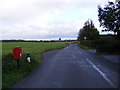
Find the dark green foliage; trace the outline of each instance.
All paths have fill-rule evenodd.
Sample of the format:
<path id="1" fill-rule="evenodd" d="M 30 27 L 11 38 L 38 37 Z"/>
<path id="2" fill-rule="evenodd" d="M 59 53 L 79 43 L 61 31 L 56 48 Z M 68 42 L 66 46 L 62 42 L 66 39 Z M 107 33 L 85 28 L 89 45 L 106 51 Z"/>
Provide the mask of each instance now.
<path id="1" fill-rule="evenodd" d="M 90 47 L 95 48 L 95 41 L 93 40 L 83 40 L 79 42 L 81 43 L 80 44 Z"/>
<path id="2" fill-rule="evenodd" d="M 40 60 L 39 63 L 36 59 L 36 55 L 34 54 L 31 55 L 31 63 L 26 62 L 25 56 L 26 56 L 25 52 L 23 55 L 23 59 L 19 60 L 20 65 L 19 69 L 17 65 L 17 60 L 15 60 L 14 61 L 13 56 L 11 53 L 3 56 L 2 57 L 2 72 L 3 76 L 2 74 L 3 83 L 2 81 L 3 85 L 2 84 L 3 88 L 8 87 L 9 87 L 14 83 L 18 82 L 20 80 L 24 77 L 26 76 L 37 67 L 40 63 Z"/>
<path id="3" fill-rule="evenodd" d="M 97 52 L 101 52 L 114 53 L 120 53 L 120 46 L 119 48 L 120 45 L 98 45 L 96 49 Z"/>
<path id="4" fill-rule="evenodd" d="M 117 40 L 113 38 L 107 38 L 109 39 L 105 38 L 103 39 L 95 40 L 95 43 L 97 52 L 101 52 L 114 53 L 119 53 L 120 51 L 120 42 Z"/>
<path id="5" fill-rule="evenodd" d="M 102 31 L 113 31 L 115 34 L 116 32 L 118 37 L 116 37 L 120 39 L 120 1 L 118 2 L 116 4 L 112 2 L 108 2 L 108 6 L 107 4 L 103 9 L 101 6 L 98 6 L 98 14 L 100 25 L 101 27 L 102 25 L 105 29 Z"/>
<path id="6" fill-rule="evenodd" d="M 94 40 L 99 38 L 99 33 L 95 27 L 92 21 L 93 20 L 88 21 L 90 20 L 86 21 L 82 29 L 80 29 L 78 37 L 78 40 Z"/>
<path id="7" fill-rule="evenodd" d="M 83 40 L 79 43 L 81 44 L 88 47 L 96 48 L 97 53 L 98 52 L 102 52 L 103 54 L 103 52 L 111 54 L 114 53 L 112 54 L 116 53 L 116 54 L 120 53 L 120 42 L 117 40 L 113 38 L 101 38 L 103 39 L 93 40 Z M 83 46 L 83 48 L 84 48 L 84 47 Z M 86 49 L 86 48 L 85 47 L 85 49 Z"/>
<path id="8" fill-rule="evenodd" d="M 95 40 L 95 46 L 100 45 L 109 45 L 109 43 L 110 45 L 109 40 L 103 39 L 98 39 L 100 40 Z"/>

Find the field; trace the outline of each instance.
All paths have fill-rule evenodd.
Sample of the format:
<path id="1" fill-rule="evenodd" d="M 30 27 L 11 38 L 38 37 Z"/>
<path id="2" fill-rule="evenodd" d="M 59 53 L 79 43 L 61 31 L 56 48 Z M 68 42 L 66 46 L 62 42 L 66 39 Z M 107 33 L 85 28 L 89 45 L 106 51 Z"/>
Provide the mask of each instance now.
<path id="1" fill-rule="evenodd" d="M 2 88 L 8 88 L 12 86 L 14 84 L 21 80 L 36 68 L 40 65 L 41 62 L 43 57 L 42 55 L 44 52 L 52 50 L 59 49 L 66 47 L 69 43 L 67 42 L 3 42 L 2 45 Z M 13 59 L 13 48 L 18 46 L 21 47 L 22 47 L 22 59 L 20 61 L 20 66 L 18 69 L 17 65 L 17 61 Z M 26 53 L 29 52 L 31 57 L 31 63 L 26 62 Z"/>

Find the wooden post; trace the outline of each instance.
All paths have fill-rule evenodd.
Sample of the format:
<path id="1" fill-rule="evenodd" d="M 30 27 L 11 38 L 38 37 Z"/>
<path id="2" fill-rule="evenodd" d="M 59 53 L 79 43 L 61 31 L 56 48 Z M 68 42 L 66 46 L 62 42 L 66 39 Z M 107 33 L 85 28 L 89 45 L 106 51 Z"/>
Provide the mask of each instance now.
<path id="1" fill-rule="evenodd" d="M 18 69 L 20 67 L 19 63 L 19 59 L 17 59 L 17 61 Z"/>

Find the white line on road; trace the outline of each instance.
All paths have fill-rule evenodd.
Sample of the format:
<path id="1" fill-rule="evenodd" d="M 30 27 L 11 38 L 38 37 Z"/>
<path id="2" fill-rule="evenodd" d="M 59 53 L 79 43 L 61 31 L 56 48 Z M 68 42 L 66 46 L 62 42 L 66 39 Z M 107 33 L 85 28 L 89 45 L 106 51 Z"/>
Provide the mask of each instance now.
<path id="1" fill-rule="evenodd" d="M 102 77 L 103 75 L 103 77 L 111 86 L 115 88 L 115 86 L 106 76 L 102 71 L 98 68 L 88 59 L 86 59 L 93 67 L 93 68 L 99 72 Z"/>

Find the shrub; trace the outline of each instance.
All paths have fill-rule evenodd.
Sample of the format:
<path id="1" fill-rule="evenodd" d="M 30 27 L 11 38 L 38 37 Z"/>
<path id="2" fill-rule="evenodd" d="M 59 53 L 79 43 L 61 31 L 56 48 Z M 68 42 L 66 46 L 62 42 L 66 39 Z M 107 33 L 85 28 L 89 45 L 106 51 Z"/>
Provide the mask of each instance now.
<path id="1" fill-rule="evenodd" d="M 108 52 L 112 53 L 116 52 L 120 52 L 120 42 L 118 40 L 111 38 L 102 38 L 98 40 L 83 40 L 79 43 L 81 44 L 89 47 L 96 48 L 96 51 L 99 52 L 105 52 L 110 53 Z"/>
<path id="2" fill-rule="evenodd" d="M 105 39 L 98 39 L 100 40 L 95 40 L 95 46 L 100 45 L 109 45 L 110 44 L 109 40 Z"/>
<path id="3" fill-rule="evenodd" d="M 95 48 L 95 44 L 94 40 L 83 40 L 79 43 L 81 44 L 89 47 Z"/>
<path id="4" fill-rule="evenodd" d="M 99 52 L 104 52 L 111 53 L 120 52 L 120 46 L 119 48 L 120 45 L 99 45 L 96 47 L 96 51 Z"/>

